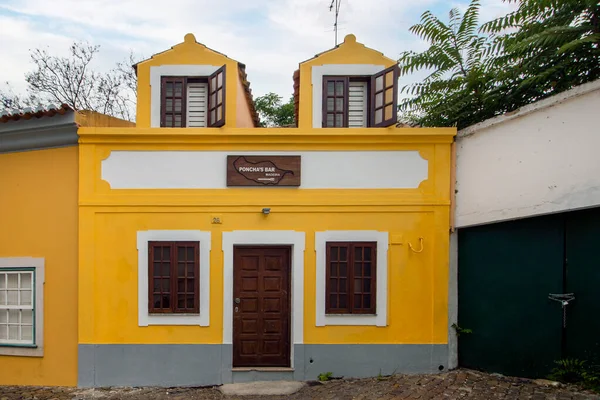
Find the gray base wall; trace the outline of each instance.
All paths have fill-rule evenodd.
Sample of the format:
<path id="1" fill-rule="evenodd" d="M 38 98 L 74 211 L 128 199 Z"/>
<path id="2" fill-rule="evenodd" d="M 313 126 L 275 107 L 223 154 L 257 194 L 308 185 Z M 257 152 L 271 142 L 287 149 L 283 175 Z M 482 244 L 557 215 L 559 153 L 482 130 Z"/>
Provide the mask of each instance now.
<path id="1" fill-rule="evenodd" d="M 334 376 L 355 377 L 368 377 L 398 373 L 435 373 L 448 368 L 448 348 L 447 344 L 433 345 L 352 344 L 329 345 L 299 344 L 293 346 L 293 371 L 264 372 L 258 371 L 232 371 L 232 345 L 132 345 L 79 345 L 78 386 L 84 387 L 133 386 L 207 386 L 227 383 L 263 380 L 315 380 L 320 373 L 332 372 Z"/>

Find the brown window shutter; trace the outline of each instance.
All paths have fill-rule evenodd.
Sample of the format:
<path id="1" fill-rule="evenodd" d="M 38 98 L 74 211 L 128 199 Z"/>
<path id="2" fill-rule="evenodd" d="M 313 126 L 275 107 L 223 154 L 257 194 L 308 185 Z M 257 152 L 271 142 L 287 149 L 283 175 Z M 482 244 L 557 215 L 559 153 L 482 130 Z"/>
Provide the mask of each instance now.
<path id="1" fill-rule="evenodd" d="M 172 309 L 172 305 L 171 301 L 172 295 L 171 291 L 172 285 L 171 279 L 172 261 L 172 253 L 171 255 L 172 246 L 172 242 L 149 242 L 149 259 L 148 257 L 149 269 L 148 283 L 149 309 L 149 313 L 169 313 Z"/>
<path id="2" fill-rule="evenodd" d="M 148 272 L 148 289 L 149 303 L 148 308 L 150 313 L 171 313 L 194 314 L 199 313 L 199 242 L 173 242 L 153 241 L 149 243 Z"/>
<path id="3" fill-rule="evenodd" d="M 371 108 L 371 127 L 385 127 L 393 125 L 397 122 L 398 84 L 399 70 L 397 65 L 393 66 L 375 74 L 371 78 L 371 96 L 370 100 Z"/>
<path id="4" fill-rule="evenodd" d="M 185 127 L 186 111 L 186 77 L 162 77 L 161 82 L 161 127 Z"/>
<path id="5" fill-rule="evenodd" d="M 345 314 L 351 312 L 350 301 L 350 273 L 351 266 L 349 258 L 350 256 L 350 243 L 327 243 L 326 250 L 326 314 Z"/>
<path id="6" fill-rule="evenodd" d="M 326 246 L 326 314 L 376 314 L 376 242 L 328 242 Z"/>
<path id="7" fill-rule="evenodd" d="M 351 249 L 352 271 L 352 313 L 357 314 L 375 314 L 376 308 L 376 242 L 367 242 L 365 243 L 352 243 Z"/>
<path id="8" fill-rule="evenodd" d="M 174 246 L 175 254 L 177 265 L 174 274 L 174 288 L 173 292 L 175 296 L 174 309 L 175 313 L 199 313 L 199 307 L 199 242 L 176 242 Z"/>
<path id="9" fill-rule="evenodd" d="M 226 66 L 224 65 L 213 73 L 209 78 L 209 99 L 208 103 L 209 119 L 208 127 L 222 127 L 225 123 L 225 116 L 226 108 L 225 110 L 226 98 Z"/>
<path id="10" fill-rule="evenodd" d="M 349 78 L 346 76 L 323 76 L 322 103 L 322 127 L 348 127 L 348 118 Z"/>

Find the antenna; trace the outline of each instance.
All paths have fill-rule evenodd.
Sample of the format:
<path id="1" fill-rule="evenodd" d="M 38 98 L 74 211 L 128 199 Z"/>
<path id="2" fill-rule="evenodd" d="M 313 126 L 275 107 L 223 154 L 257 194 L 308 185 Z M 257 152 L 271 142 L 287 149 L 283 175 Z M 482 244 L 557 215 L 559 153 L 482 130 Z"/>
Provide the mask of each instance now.
<path id="1" fill-rule="evenodd" d="M 334 24 L 335 40 L 335 44 L 337 47 L 338 43 L 338 17 L 341 4 L 341 0 L 331 0 L 331 3 L 329 7 L 329 11 L 332 12 L 335 6 L 335 20 Z"/>

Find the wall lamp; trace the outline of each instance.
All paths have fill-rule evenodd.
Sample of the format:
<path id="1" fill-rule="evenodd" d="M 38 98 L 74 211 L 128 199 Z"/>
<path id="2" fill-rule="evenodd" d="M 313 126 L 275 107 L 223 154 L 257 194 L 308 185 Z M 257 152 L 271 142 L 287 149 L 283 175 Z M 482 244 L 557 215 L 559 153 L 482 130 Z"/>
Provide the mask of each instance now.
<path id="1" fill-rule="evenodd" d="M 264 208 L 263 207 L 262 212 L 265 215 L 269 215 L 271 211 L 271 209 L 269 208 Z"/>

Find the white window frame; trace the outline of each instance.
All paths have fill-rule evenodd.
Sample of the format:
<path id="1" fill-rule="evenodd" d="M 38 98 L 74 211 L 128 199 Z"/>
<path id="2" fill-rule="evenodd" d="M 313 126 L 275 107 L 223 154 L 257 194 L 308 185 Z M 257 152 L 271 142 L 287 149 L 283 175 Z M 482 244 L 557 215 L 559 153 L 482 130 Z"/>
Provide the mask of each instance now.
<path id="1" fill-rule="evenodd" d="M 209 326 L 210 322 L 210 265 L 211 231 L 187 230 L 149 230 L 137 232 L 138 268 L 138 326 L 143 327 L 154 325 L 186 325 Z M 199 314 L 149 314 L 148 303 L 148 244 L 151 241 L 199 241 L 199 268 L 200 272 L 199 281 L 199 295 L 200 307 Z"/>
<path id="2" fill-rule="evenodd" d="M 193 77 L 200 76 L 204 76 L 208 77 L 222 67 L 222 65 L 217 66 L 207 65 L 163 65 L 150 67 L 151 102 L 151 127 L 160 127 L 161 117 L 161 80 L 163 76 L 188 76 Z"/>
<path id="3" fill-rule="evenodd" d="M 316 269 L 316 326 L 338 325 L 351 326 L 374 326 L 383 327 L 387 326 L 388 280 L 388 249 L 389 245 L 388 232 L 356 230 L 352 231 L 327 231 L 315 233 Z M 326 242 L 377 242 L 376 275 L 376 314 L 353 314 L 331 315 L 326 314 Z"/>
<path id="4" fill-rule="evenodd" d="M 35 303 L 34 307 L 35 309 L 34 314 L 35 318 L 34 322 L 35 342 L 34 346 L 18 344 L 0 344 L 0 355 L 13 356 L 40 357 L 44 356 L 44 333 L 43 335 L 44 327 L 44 294 L 45 272 L 45 258 L 21 257 L 11 257 L 9 258 L 0 258 L 0 270 L 8 270 L 24 268 L 34 268 L 34 273 L 35 287 L 33 287 Z"/>

